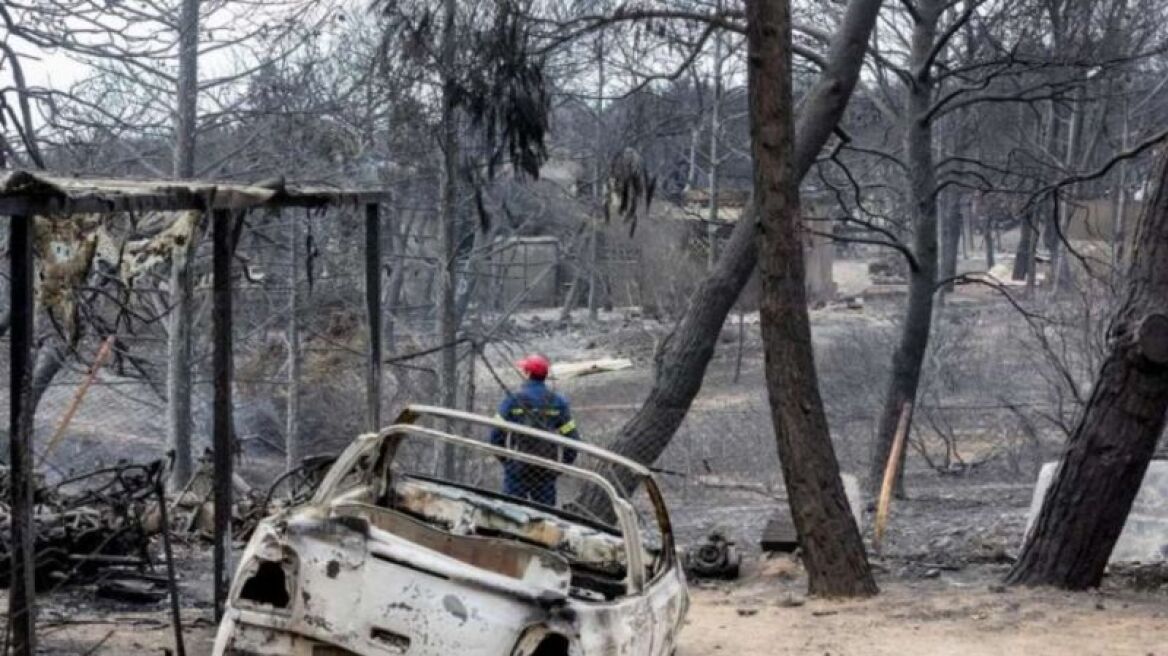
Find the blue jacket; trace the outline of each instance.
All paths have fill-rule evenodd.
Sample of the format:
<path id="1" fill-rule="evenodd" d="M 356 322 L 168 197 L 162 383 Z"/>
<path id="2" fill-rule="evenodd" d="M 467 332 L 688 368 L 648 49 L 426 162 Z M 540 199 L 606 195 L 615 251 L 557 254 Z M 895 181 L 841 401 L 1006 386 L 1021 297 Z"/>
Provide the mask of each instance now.
<path id="1" fill-rule="evenodd" d="M 497 418 L 510 422 L 548 431 L 576 440 L 580 438 L 567 401 L 563 396 L 549 389 L 543 381 L 527 380 L 518 391 L 507 394 L 499 406 Z M 555 457 L 536 446 L 523 449 L 523 443 L 533 443 L 537 441 L 532 440 L 516 440 L 516 449 L 527 452 L 533 452 L 538 455 Z M 505 444 L 507 430 L 493 429 L 490 437 L 491 443 L 500 446 Z M 571 449 L 565 449 L 563 461 L 569 464 L 574 463 L 577 453 Z M 540 442 L 540 446 L 548 446 L 554 454 L 554 445 Z"/>

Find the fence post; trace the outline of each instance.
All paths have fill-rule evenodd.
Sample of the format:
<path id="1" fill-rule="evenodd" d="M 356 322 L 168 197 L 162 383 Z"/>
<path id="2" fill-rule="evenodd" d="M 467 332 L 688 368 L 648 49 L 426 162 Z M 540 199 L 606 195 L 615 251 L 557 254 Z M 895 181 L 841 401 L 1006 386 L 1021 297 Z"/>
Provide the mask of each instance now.
<path id="1" fill-rule="evenodd" d="M 381 361 L 382 357 L 381 330 L 382 321 L 381 310 L 381 231 L 378 203 L 368 203 L 365 207 L 365 290 L 369 348 L 368 346 L 367 380 L 368 428 L 372 431 L 379 430 L 381 423 Z"/>
<path id="2" fill-rule="evenodd" d="M 214 605 L 216 622 L 222 619 L 230 580 L 230 564 L 233 468 L 232 427 L 232 321 L 231 259 L 232 211 L 219 209 L 213 212 L 212 330 L 213 350 L 212 365 L 214 393 L 213 408 L 214 492 Z"/>
<path id="3" fill-rule="evenodd" d="M 11 331 L 10 354 L 10 430 L 9 436 L 11 529 L 11 577 L 8 606 L 9 625 L 11 629 L 13 652 L 16 656 L 31 656 L 35 651 L 34 527 L 33 522 L 33 481 L 31 444 L 33 417 L 29 406 L 33 360 L 32 353 L 35 305 L 33 293 L 34 275 L 32 244 L 33 216 L 11 216 L 9 220 L 10 298 Z"/>
<path id="4" fill-rule="evenodd" d="M 877 554 L 881 554 L 884 530 L 887 521 L 891 498 L 900 467 L 909 428 L 913 405 L 910 400 L 902 405 L 900 417 L 894 439 L 893 446 L 888 459 L 877 503 L 876 515 L 874 524 L 873 549 Z"/>
<path id="5" fill-rule="evenodd" d="M 300 302 L 299 285 L 301 265 L 301 246 L 300 221 L 294 212 L 288 212 L 290 219 L 288 232 L 290 244 L 289 291 L 289 315 L 286 331 L 288 357 L 287 364 L 287 390 L 285 436 L 285 471 L 296 469 L 302 464 L 304 455 L 300 431 L 300 418 L 301 346 L 299 324 Z M 278 216 L 283 217 L 285 213 L 281 210 Z M 310 212 L 305 210 L 306 216 Z"/>

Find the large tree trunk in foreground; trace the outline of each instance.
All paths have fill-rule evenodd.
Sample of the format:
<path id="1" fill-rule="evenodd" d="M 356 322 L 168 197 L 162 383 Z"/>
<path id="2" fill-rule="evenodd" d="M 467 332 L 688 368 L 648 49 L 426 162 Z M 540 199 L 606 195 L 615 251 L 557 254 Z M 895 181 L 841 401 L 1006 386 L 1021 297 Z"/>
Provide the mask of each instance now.
<path id="1" fill-rule="evenodd" d="M 874 498 L 878 492 L 892 446 L 898 422 L 905 404 L 914 401 L 918 390 L 922 365 L 930 336 L 938 266 L 936 171 L 932 149 L 932 124 L 915 118 L 927 115 L 933 100 L 933 81 L 926 64 L 937 37 L 937 24 L 943 7 L 939 0 L 926 0 L 916 3 L 917 13 L 912 34 L 912 70 L 920 70 L 909 85 L 907 103 L 906 146 L 913 231 L 913 253 L 916 260 L 911 269 L 906 313 L 902 324 L 900 341 L 893 356 L 892 370 L 872 451 L 867 486 L 870 497 Z M 896 488 L 898 496 L 904 495 L 899 475 Z"/>
<path id="2" fill-rule="evenodd" d="M 1168 153 L 1164 153 L 1159 167 L 1156 194 L 1136 227 L 1128 273 L 1127 296 L 1108 329 L 1110 352 L 1103 364 L 1082 416 L 1069 440 L 1038 517 L 1007 580 L 1011 583 L 1081 589 L 1098 586 L 1113 548 L 1121 532 L 1165 424 L 1168 407 Z"/>
<path id="3" fill-rule="evenodd" d="M 748 213 L 737 223 L 714 268 L 703 281 L 678 325 L 656 354 L 656 370 L 653 385 L 642 407 L 623 428 L 611 448 L 620 454 L 646 464 L 654 463 L 670 442 L 699 391 L 723 323 L 754 270 L 757 262 L 756 217 L 750 202 Z M 867 50 L 868 40 L 880 9 L 881 0 L 850 0 L 829 53 L 828 66 L 804 101 L 796 132 L 793 172 L 796 180 L 802 179 L 829 138 L 843 114 L 856 83 Z"/>
<path id="4" fill-rule="evenodd" d="M 788 0 L 747 0 L 748 73 L 755 197 L 760 224 L 759 264 L 763 291 L 760 316 L 765 355 L 765 370 L 777 445 L 790 505 L 809 577 L 809 593 L 831 597 L 867 596 L 877 592 L 866 557 L 862 540 L 845 496 L 818 387 L 806 295 L 797 180 L 793 169 L 790 12 Z"/>

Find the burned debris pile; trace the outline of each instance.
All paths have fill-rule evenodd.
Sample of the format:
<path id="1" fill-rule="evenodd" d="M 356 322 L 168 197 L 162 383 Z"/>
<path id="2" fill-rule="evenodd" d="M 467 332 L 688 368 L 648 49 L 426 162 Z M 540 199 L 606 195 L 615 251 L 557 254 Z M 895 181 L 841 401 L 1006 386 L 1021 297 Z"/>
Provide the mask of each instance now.
<path id="1" fill-rule="evenodd" d="M 73 477 L 51 486 L 35 483 L 33 524 L 34 528 L 35 577 L 37 589 L 48 589 L 68 583 L 85 583 L 118 576 L 120 572 L 142 572 L 151 562 L 148 546 L 148 536 L 159 528 L 157 501 L 161 487 L 162 462 L 147 464 L 120 464 Z M 0 587 L 8 588 L 10 575 L 11 532 L 5 531 L 0 534 Z M 8 499 L 9 470 L 0 467 L 0 498 Z M 0 522 L 10 523 L 9 507 L 0 503 Z"/>
<path id="2" fill-rule="evenodd" d="M 66 584 L 99 584 L 98 595 L 126 601 L 160 600 L 167 577 L 153 572 L 159 558 L 151 553 L 151 539 L 160 535 L 166 523 L 172 536 L 185 541 L 209 541 L 214 536 L 212 466 L 209 458 L 205 458 L 189 483 L 169 498 L 164 495 L 165 462 L 159 461 L 145 464 L 125 463 L 103 468 L 48 485 L 39 477 L 34 483 L 35 579 L 38 590 L 50 590 Z M 239 478 L 235 479 L 232 527 L 236 540 L 248 540 L 258 521 L 274 510 L 307 500 L 332 461 L 332 457 L 307 459 L 304 466 L 280 477 L 270 489 L 255 489 Z M 8 588 L 10 576 L 11 531 L 0 532 L 0 588 Z M 8 468 L 0 466 L 0 499 L 8 499 L 10 480 Z M 0 524 L 10 524 L 9 507 L 0 501 Z M 159 499 L 166 499 L 166 508 L 160 508 Z"/>
<path id="3" fill-rule="evenodd" d="M 287 471 L 276 478 L 267 489 L 253 487 L 236 474 L 233 480 L 232 491 L 233 497 L 232 536 L 238 543 L 249 539 L 259 521 L 272 513 L 307 501 L 335 459 L 334 455 L 322 455 L 305 458 L 300 467 Z M 209 452 L 202 459 L 199 466 L 189 482 L 171 498 L 171 529 L 179 537 L 212 541 L 214 528 L 214 475 L 212 458 Z"/>

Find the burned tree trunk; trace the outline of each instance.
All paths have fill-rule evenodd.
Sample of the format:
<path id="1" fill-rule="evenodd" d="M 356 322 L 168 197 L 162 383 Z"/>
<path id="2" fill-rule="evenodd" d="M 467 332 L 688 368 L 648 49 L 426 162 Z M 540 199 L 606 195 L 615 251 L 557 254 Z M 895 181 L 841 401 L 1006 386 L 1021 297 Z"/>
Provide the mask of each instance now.
<path id="1" fill-rule="evenodd" d="M 168 448 L 174 452 L 174 463 L 169 482 L 171 489 L 183 488 L 193 473 L 191 441 L 192 419 L 192 326 L 194 322 L 192 269 L 198 234 L 196 227 L 185 245 L 178 246 L 172 256 L 170 277 L 171 313 L 168 324 L 167 363 L 167 428 Z M 195 177 L 195 159 L 197 119 L 200 0 L 182 0 L 179 27 L 179 56 L 173 146 L 173 175 L 181 180 Z"/>
<path id="2" fill-rule="evenodd" d="M 653 463 L 667 447 L 700 389 L 723 323 L 755 268 L 758 253 L 756 239 L 757 224 L 752 202 L 735 227 L 714 268 L 702 282 L 677 326 L 656 353 L 654 382 L 641 408 L 621 430 L 612 450 L 643 463 Z M 823 75 L 805 98 L 797 126 L 793 172 L 798 181 L 806 174 L 842 116 L 859 76 L 871 33 L 881 6 L 881 0 L 851 0 L 840 24 Z"/>
<path id="3" fill-rule="evenodd" d="M 747 5 L 748 80 L 755 195 L 760 224 L 759 264 L 763 292 L 760 313 L 765 355 L 765 369 L 776 440 L 793 519 L 802 546 L 811 594 L 833 597 L 865 596 L 877 593 L 860 536 L 845 495 L 818 386 L 807 306 L 797 179 L 793 164 L 790 9 L 787 0 L 748 0 Z"/>
<path id="4" fill-rule="evenodd" d="M 193 266 L 200 229 L 196 225 L 185 243 L 176 246 L 171 255 L 170 288 L 172 307 L 168 325 L 167 356 L 167 416 L 168 448 L 173 452 L 174 462 L 168 483 L 171 489 L 182 489 L 191 478 L 193 471 L 191 440 L 192 411 L 192 330 L 194 321 L 193 298 Z"/>
<path id="5" fill-rule="evenodd" d="M 938 271 L 937 183 L 933 151 L 932 125 L 920 117 L 926 116 L 932 103 L 934 84 L 927 62 L 937 38 L 937 25 L 944 6 L 936 0 L 918 1 L 912 36 L 912 68 L 918 71 L 909 82 L 907 104 L 906 145 L 915 261 L 910 262 L 910 279 L 906 312 L 901 329 L 900 341 L 893 356 L 892 370 L 872 451 L 867 486 L 871 497 L 875 497 L 888 459 L 902 408 L 915 400 L 931 331 L 935 289 Z M 903 493 L 899 476 L 896 492 Z"/>
<path id="6" fill-rule="evenodd" d="M 1108 329 L 1110 349 L 1079 422 L 1067 443 L 1056 474 L 1021 553 L 1007 578 L 1009 583 L 1081 589 L 1098 586 L 1164 428 L 1168 404 L 1168 153 L 1162 153 L 1156 194 L 1137 225 L 1129 264 L 1126 297 Z"/>
<path id="7" fill-rule="evenodd" d="M 1016 281 L 1027 280 L 1030 272 L 1031 253 L 1036 244 L 1036 228 L 1033 223 L 1034 218 L 1029 211 L 1027 215 L 1023 217 L 1020 230 L 1020 238 L 1017 245 L 1012 273 L 1012 279 Z"/>
<path id="8" fill-rule="evenodd" d="M 996 215 L 992 210 L 986 213 L 983 223 L 984 229 L 984 243 L 985 247 L 986 271 L 992 270 L 996 264 L 995 259 L 996 248 L 994 231 L 996 223 Z"/>
<path id="9" fill-rule="evenodd" d="M 712 357 L 723 323 L 753 272 L 757 261 L 756 214 L 752 203 L 733 232 L 715 268 L 702 282 L 678 326 L 662 343 L 655 356 L 655 374 L 653 384 L 641 408 L 623 428 L 610 449 L 639 462 L 651 464 L 661 455 L 680 426 L 693 400 L 700 391 L 707 367 Z M 630 479 L 619 481 L 630 491 L 636 481 Z M 603 509 L 603 502 L 594 509 Z"/>
<path id="10" fill-rule="evenodd" d="M 962 198 L 953 198 L 949 205 L 941 229 L 941 264 L 940 279 L 947 281 L 942 291 L 947 294 L 953 292 L 954 286 L 953 278 L 957 275 L 958 251 L 961 246 L 962 235 L 965 219 L 963 215 Z"/>
<path id="11" fill-rule="evenodd" d="M 173 154 L 173 175 L 181 180 L 195 177 L 195 160 L 198 84 L 199 36 L 199 15 L 201 0 L 182 0 L 178 27 L 179 52 L 174 133 Z"/>

